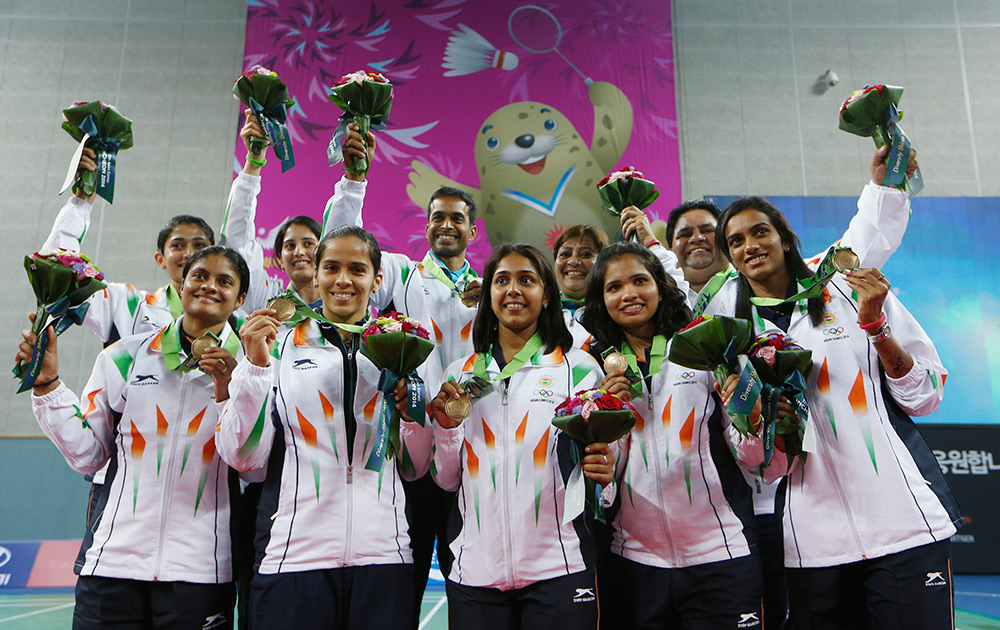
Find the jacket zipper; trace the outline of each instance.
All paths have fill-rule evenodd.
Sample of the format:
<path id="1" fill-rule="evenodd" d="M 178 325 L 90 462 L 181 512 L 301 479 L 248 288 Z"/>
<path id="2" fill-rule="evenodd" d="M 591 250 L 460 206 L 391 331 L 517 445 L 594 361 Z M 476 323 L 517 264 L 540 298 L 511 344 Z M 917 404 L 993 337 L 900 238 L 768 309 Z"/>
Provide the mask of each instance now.
<path id="1" fill-rule="evenodd" d="M 346 351 L 347 362 L 346 366 L 348 386 L 344 396 L 345 402 L 345 409 L 349 410 L 350 416 L 355 422 L 355 427 L 354 439 L 347 450 L 350 455 L 346 475 L 347 510 L 346 515 L 346 537 L 344 563 L 346 567 L 351 565 L 353 528 L 353 453 L 357 437 L 357 421 L 354 417 L 354 397 L 356 385 L 356 373 L 354 357 L 354 337 L 351 338 L 350 346 Z M 345 436 L 347 416 L 345 413 Z"/>
<path id="2" fill-rule="evenodd" d="M 667 516 L 669 506 L 661 503 L 658 513 L 670 553 L 671 565 L 677 567 L 676 552 Z M 660 470 L 659 452 L 651 454 L 654 467 L 654 477 L 656 481 L 657 496 L 662 501 L 663 495 L 663 480 Z M 655 410 L 652 401 L 652 396 L 649 384 L 644 379 L 643 386 L 647 389 L 648 397 L 648 417 L 653 418 Z M 662 431 L 666 447 L 664 452 L 668 453 L 671 445 L 671 437 L 668 432 Z M 656 439 L 650 440 L 655 448 Z M 651 424 L 656 427 L 656 422 Z M 654 433 L 660 433 L 654 429 Z"/>
<path id="3" fill-rule="evenodd" d="M 501 461 L 504 467 L 502 478 L 504 482 L 503 501 L 503 509 L 505 529 L 504 536 L 508 584 L 512 589 L 514 585 L 513 548 L 511 536 L 510 505 L 510 495 L 512 491 L 510 487 L 512 477 L 506 469 L 509 461 L 508 452 L 509 399 L 508 394 L 509 387 L 507 381 L 501 381 L 503 422 L 500 433 L 502 437 L 503 448 Z"/>
<path id="4" fill-rule="evenodd" d="M 158 582 L 165 542 L 165 533 L 167 525 L 167 514 L 172 493 L 173 479 L 172 471 L 176 448 L 178 431 L 183 415 L 188 389 L 192 379 L 188 373 L 182 376 L 182 384 L 181 393 L 179 398 L 178 411 L 174 419 L 173 425 L 168 426 L 170 441 L 170 446 L 167 456 L 167 462 L 168 468 L 164 471 L 165 477 L 161 499 L 161 510 L 159 536 L 157 542 L 157 552 L 153 575 L 153 580 Z"/>
<path id="5" fill-rule="evenodd" d="M 833 479 L 837 494 L 849 522 L 851 532 L 863 559 L 867 559 L 867 554 L 857 529 L 851 508 L 843 491 L 841 483 L 835 467 L 830 467 L 830 472 Z M 827 447 L 825 440 L 820 439 L 816 441 L 822 444 L 824 456 L 826 460 L 830 460 L 830 453 Z"/>

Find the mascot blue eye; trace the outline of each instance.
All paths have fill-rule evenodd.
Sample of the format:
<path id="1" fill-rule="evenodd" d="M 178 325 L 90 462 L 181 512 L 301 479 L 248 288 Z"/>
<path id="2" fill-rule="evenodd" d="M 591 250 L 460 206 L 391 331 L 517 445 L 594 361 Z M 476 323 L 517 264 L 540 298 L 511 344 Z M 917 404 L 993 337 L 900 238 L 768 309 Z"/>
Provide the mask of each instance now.
<path id="1" fill-rule="evenodd" d="M 544 120 L 543 126 L 546 131 L 554 131 L 558 127 L 557 122 L 551 119 Z"/>
<path id="2" fill-rule="evenodd" d="M 499 139 L 495 137 L 489 137 L 486 141 L 486 148 L 491 151 L 495 151 L 499 148 L 501 143 Z"/>

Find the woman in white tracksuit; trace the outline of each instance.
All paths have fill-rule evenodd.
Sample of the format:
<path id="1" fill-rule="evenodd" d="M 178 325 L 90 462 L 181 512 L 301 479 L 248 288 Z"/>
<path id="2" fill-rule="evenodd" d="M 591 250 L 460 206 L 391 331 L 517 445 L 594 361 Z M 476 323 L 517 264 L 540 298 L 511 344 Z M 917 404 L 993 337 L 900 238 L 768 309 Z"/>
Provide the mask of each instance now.
<path id="1" fill-rule="evenodd" d="M 566 480 L 573 465 L 570 441 L 559 438 L 551 423 L 556 406 L 576 391 L 594 388 L 600 383 L 600 371 L 594 359 L 572 346 L 572 339 L 565 326 L 552 269 L 541 253 L 527 245 L 506 244 L 496 249 L 486 263 L 482 296 L 473 329 L 475 353 L 452 364 L 445 373 L 441 391 L 433 402 L 435 452 L 432 473 L 441 488 L 458 491 L 449 544 L 454 558 L 447 580 L 450 627 L 495 629 L 597 628 L 598 608 L 594 568 L 596 553 L 585 517 L 565 519 Z M 588 446 L 582 461 L 584 474 L 603 485 L 610 486 L 614 452 L 606 443 Z M 471 402 L 471 412 L 463 421 L 447 416 L 445 400 L 460 398 L 468 381 L 476 376 L 490 382 L 481 396 Z"/>
<path id="2" fill-rule="evenodd" d="M 783 455 L 774 458 L 765 473 L 765 481 L 787 475 L 784 510 L 785 553 L 793 626 L 798 630 L 817 628 L 952 628 L 953 608 L 948 541 L 960 516 L 954 498 L 933 456 L 908 416 L 929 414 L 937 408 L 947 374 L 930 339 L 890 290 L 889 282 L 877 268 L 862 268 L 834 276 L 821 296 L 766 307 L 752 305 L 750 297 L 790 299 L 801 291 L 800 281 L 813 273 L 798 253 L 798 241 L 779 210 L 761 197 L 744 197 L 730 204 L 720 219 L 716 246 L 728 256 L 740 274 L 733 299 L 736 316 L 753 320 L 758 333 L 781 329 L 814 354 L 807 392 L 809 411 L 803 442 L 810 452 L 804 464 L 797 457 L 789 469 Z"/>
<path id="3" fill-rule="evenodd" d="M 100 353 L 81 400 L 58 379 L 56 338 L 49 327 L 49 345 L 32 396 L 32 408 L 44 433 L 54 442 L 72 468 L 87 475 L 107 465 L 107 479 L 97 487 L 92 529 L 87 530 L 75 568 L 78 575 L 73 626 L 75 630 L 109 627 L 161 628 L 232 627 L 233 591 L 230 540 L 230 496 L 238 496 L 237 481 L 216 453 L 215 432 L 218 405 L 228 397 L 228 384 L 240 347 L 231 313 L 243 302 L 250 277 L 247 265 L 235 250 L 212 246 L 196 252 L 185 266 L 180 294 L 183 315 L 158 331 L 125 337 Z M 212 332 L 221 346 L 205 350 L 199 361 L 192 356 L 192 340 Z M 29 357 L 33 336 L 27 333 L 17 356 Z"/>
<path id="4" fill-rule="evenodd" d="M 756 440 L 739 440 L 715 392 L 715 380 L 710 372 L 688 369 L 667 360 L 673 335 L 692 319 L 684 294 L 667 275 L 654 253 L 635 243 L 617 243 L 603 250 L 591 273 L 583 322 L 596 337 L 595 351 L 612 348 L 630 358 L 630 364 L 641 380 L 633 387 L 623 375 L 608 374 L 603 386 L 613 393 L 631 394 L 638 421 L 627 437 L 616 475 L 620 485 L 609 566 L 600 582 L 609 605 L 603 612 L 604 621 L 617 628 L 760 628 L 761 596 L 751 493 L 739 469 L 759 467 L 763 454 Z"/>
<path id="5" fill-rule="evenodd" d="M 418 477 L 428 471 L 432 431 L 413 422 L 400 423 L 401 451 L 378 469 L 371 465 L 383 395 L 379 390 L 380 370 L 360 351 L 361 337 L 357 328 L 368 320 L 369 294 L 381 283 L 379 246 L 367 231 L 353 226 L 331 231 L 316 248 L 316 277 L 321 296 L 323 322 L 309 317 L 293 328 L 282 327 L 269 308 L 255 312 L 242 328 L 246 357 L 234 371 L 230 399 L 220 419 L 217 440 L 221 456 L 237 470 L 267 470 L 258 512 L 256 573 L 251 586 L 250 614 L 253 627 L 409 628 L 413 617 L 413 571 L 402 479 Z"/>

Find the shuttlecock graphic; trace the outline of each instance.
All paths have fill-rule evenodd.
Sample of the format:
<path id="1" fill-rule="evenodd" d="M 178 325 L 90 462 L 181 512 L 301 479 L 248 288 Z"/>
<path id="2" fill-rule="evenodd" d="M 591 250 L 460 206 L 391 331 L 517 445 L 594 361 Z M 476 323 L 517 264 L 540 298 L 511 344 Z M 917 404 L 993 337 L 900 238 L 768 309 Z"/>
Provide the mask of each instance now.
<path id="1" fill-rule="evenodd" d="M 477 72 L 491 67 L 510 71 L 518 66 L 518 58 L 516 54 L 497 49 L 481 35 L 463 24 L 458 24 L 458 29 L 452 32 L 445 51 L 442 67 L 448 70 L 443 76 L 460 76 Z"/>

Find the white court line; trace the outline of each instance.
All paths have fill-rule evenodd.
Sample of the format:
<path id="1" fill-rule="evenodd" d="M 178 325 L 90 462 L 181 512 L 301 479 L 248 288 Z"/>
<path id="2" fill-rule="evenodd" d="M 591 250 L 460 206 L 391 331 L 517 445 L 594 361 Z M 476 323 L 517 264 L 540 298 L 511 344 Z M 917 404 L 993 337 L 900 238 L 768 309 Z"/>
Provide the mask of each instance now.
<path id="1" fill-rule="evenodd" d="M 16 620 L 63 609 L 74 606 L 73 602 L 68 603 L 49 608 L 13 616 L 0 619 L 0 624 Z"/>
<path id="2" fill-rule="evenodd" d="M 442 595 L 441 597 L 435 605 L 429 612 L 421 621 L 418 627 L 418 630 L 423 630 L 428 625 L 430 621 L 434 616 L 446 602 L 447 598 L 446 595 Z"/>
<path id="3" fill-rule="evenodd" d="M 955 591 L 955 595 L 971 596 L 994 597 L 1000 597 L 1000 593 L 984 592 L 975 592 Z"/>

